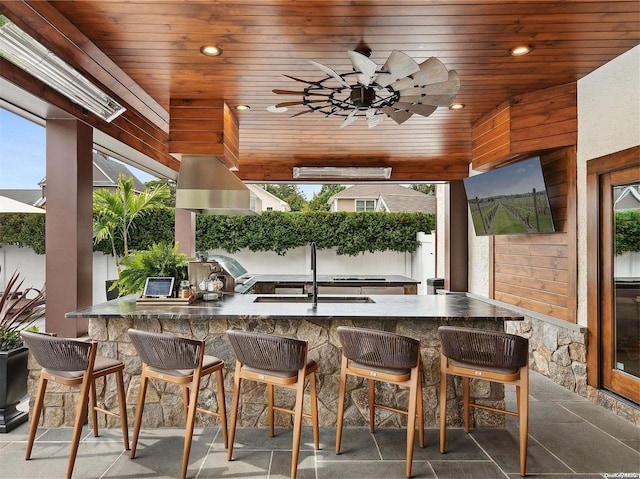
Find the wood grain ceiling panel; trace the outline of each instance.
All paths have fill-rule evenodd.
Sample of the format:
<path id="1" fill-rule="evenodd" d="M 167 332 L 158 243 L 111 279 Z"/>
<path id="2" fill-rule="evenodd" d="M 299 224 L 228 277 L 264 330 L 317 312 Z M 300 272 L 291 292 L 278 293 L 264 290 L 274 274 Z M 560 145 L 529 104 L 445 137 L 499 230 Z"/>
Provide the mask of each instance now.
<path id="1" fill-rule="evenodd" d="M 465 176 L 471 157 L 471 127 L 478 119 L 512 97 L 573 82 L 640 43 L 640 1 L 627 1 L 471 0 L 441 0 L 436 3 L 416 0 L 320 1 L 266 0 L 214 1 L 126 0 L 98 1 L 59 1 L 32 7 L 46 16 L 54 10 L 73 26 L 74 32 L 88 37 L 78 48 L 93 57 L 104 55 L 142 90 L 131 89 L 120 98 L 135 108 L 157 111 L 157 104 L 168 112 L 171 98 L 220 99 L 231 105 L 250 104 L 251 110 L 236 113 L 240 127 L 239 176 L 244 179 L 291 180 L 291 167 L 304 164 L 393 166 L 393 180 L 459 179 Z M 461 87 L 456 99 L 467 107 L 457 112 L 442 108 L 426 119 L 415 115 L 401 126 L 389 119 L 371 131 L 361 120 L 340 131 L 341 118 L 324 118 L 314 113 L 289 118 L 307 107 L 292 107 L 284 114 L 270 114 L 265 108 L 283 101 L 296 101 L 299 97 L 272 94 L 274 88 L 301 91 L 305 85 L 283 76 L 287 74 L 316 82 L 325 76 L 307 61 L 312 59 L 343 73 L 352 69 L 347 53 L 362 40 L 374 51 L 371 58 L 381 66 L 394 49 L 401 50 L 420 62 L 433 55 L 460 75 Z M 224 49 L 223 56 L 211 59 L 200 54 L 199 47 L 210 42 Z M 510 47 L 524 43 L 534 47 L 531 54 L 518 58 L 509 56 Z M 65 50 L 72 64 L 87 65 L 77 50 Z"/>

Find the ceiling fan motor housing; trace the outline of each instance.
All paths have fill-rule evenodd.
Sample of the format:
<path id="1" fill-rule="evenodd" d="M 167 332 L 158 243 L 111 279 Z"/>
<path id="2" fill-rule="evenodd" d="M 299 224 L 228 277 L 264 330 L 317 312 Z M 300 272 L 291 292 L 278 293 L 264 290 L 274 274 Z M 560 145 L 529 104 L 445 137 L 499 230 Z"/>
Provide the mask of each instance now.
<path id="1" fill-rule="evenodd" d="M 376 97 L 375 91 L 372 87 L 368 87 L 359 85 L 352 88 L 350 95 L 350 100 L 353 105 L 358 109 L 363 110 L 368 109 L 372 104 Z"/>

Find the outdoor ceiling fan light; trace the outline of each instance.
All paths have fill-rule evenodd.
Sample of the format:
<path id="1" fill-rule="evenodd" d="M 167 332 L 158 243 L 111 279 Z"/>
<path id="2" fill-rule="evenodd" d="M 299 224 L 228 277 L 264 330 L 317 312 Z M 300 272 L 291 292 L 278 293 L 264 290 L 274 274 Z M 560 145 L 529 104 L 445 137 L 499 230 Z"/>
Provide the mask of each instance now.
<path id="1" fill-rule="evenodd" d="M 215 45 L 205 45 L 200 48 L 200 52 L 204 55 L 213 57 L 222 55 L 223 51 L 221 48 Z"/>
<path id="2" fill-rule="evenodd" d="M 520 45 L 515 47 L 510 50 L 510 54 L 513 56 L 522 56 L 527 54 L 531 52 L 531 47 L 527 45 Z"/>
<path id="3" fill-rule="evenodd" d="M 299 167 L 293 167 L 293 179 L 317 179 L 340 178 L 352 179 L 356 180 L 361 179 L 390 179 L 392 167 L 323 167 L 301 166 Z"/>
<path id="4" fill-rule="evenodd" d="M 461 103 L 454 103 L 449 106 L 450 111 L 451 110 L 460 110 L 465 108 L 465 105 Z"/>
<path id="5" fill-rule="evenodd" d="M 292 116 L 297 116 L 313 112 L 321 114 L 326 117 L 335 116 L 344 118 L 339 128 L 344 128 L 360 118 L 366 119 L 369 128 L 373 128 L 389 117 L 399 124 L 403 123 L 415 114 L 426 117 L 432 114 L 439 106 L 448 107 L 460 88 L 459 78 L 455 70 L 448 70 L 442 62 L 432 57 L 419 64 L 403 52 L 394 50 L 381 67 L 369 58 L 371 50 L 361 41 L 355 49 L 347 52 L 353 67 L 351 71 L 340 73 L 318 62 L 309 61 L 327 76 L 316 81 L 297 78 L 289 75 L 285 76 L 306 86 L 300 90 L 288 90 L 274 89 L 272 93 L 302 96 L 299 100 L 278 103 L 275 107 L 303 106 L 308 108 Z"/>
<path id="6" fill-rule="evenodd" d="M 8 21 L 0 27 L 0 56 L 27 72 L 82 107 L 108 122 L 110 122 L 126 110 L 122 105 L 102 91 L 77 71 L 13 23 Z"/>
<path id="7" fill-rule="evenodd" d="M 237 111 L 245 111 L 250 109 L 251 108 L 250 105 L 244 104 L 240 104 L 235 107 Z"/>

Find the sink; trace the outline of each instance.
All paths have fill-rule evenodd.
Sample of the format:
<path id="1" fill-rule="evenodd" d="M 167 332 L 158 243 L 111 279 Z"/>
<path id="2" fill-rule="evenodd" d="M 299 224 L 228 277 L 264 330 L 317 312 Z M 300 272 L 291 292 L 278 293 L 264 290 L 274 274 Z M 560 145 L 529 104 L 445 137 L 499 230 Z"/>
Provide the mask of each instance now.
<path id="1" fill-rule="evenodd" d="M 312 298 L 305 295 L 297 295 L 293 296 L 285 295 L 265 295 L 263 296 L 259 296 L 253 300 L 254 302 L 269 303 L 312 303 Z M 318 303 L 374 303 L 376 302 L 367 296 L 318 296 Z"/>
<path id="2" fill-rule="evenodd" d="M 335 277 L 331 279 L 334 281 L 383 281 L 387 280 L 383 277 Z"/>

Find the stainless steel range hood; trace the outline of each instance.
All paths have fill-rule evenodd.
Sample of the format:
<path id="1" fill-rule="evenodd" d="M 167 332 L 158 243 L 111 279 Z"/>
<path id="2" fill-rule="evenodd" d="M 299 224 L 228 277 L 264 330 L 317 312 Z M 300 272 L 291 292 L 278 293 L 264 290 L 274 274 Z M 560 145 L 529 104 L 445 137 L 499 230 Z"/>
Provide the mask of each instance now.
<path id="1" fill-rule="evenodd" d="M 185 209 L 204 214 L 221 215 L 238 215 L 257 214 L 251 207 L 251 194 L 248 188 L 215 156 L 204 156 L 184 155 L 181 160 L 181 164 L 176 189 L 176 208 Z"/>

